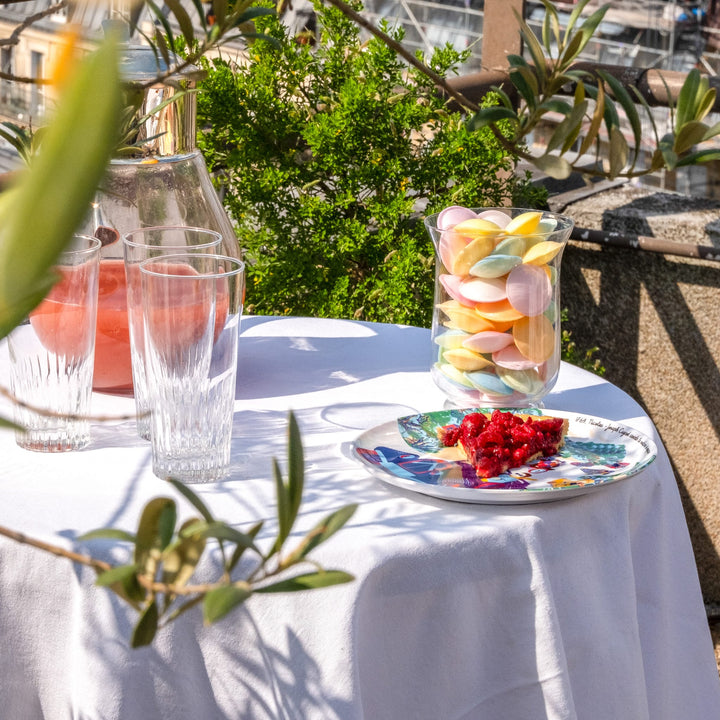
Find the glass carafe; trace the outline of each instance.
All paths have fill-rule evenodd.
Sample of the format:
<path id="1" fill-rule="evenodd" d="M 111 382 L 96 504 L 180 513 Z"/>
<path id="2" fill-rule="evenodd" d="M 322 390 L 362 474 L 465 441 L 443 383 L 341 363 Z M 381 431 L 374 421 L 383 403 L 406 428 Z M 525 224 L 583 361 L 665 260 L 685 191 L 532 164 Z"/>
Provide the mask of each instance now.
<path id="1" fill-rule="evenodd" d="M 203 157 L 195 145 L 195 123 L 196 103 L 193 89 L 198 77 L 194 71 L 148 85 L 165 68 L 152 49 L 144 46 L 129 46 L 125 51 L 122 61 L 122 73 L 129 92 L 141 94 L 142 101 L 135 117 L 144 118 L 137 131 L 136 153 L 113 160 L 83 230 L 103 240 L 100 269 L 100 288 L 93 388 L 97 390 L 128 394 L 132 392 L 132 379 L 125 282 L 121 236 L 142 227 L 159 226 L 189 226 L 214 230 L 223 235 L 221 254 L 240 258 L 237 236 L 213 185 Z"/>

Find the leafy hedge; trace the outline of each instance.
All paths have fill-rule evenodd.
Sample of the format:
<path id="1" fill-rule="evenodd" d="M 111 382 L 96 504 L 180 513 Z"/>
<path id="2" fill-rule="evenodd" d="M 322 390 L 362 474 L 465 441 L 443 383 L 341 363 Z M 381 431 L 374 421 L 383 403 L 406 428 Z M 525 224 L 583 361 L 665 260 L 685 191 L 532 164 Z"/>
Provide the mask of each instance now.
<path id="1" fill-rule="evenodd" d="M 389 47 L 375 39 L 364 42 L 356 25 L 334 9 L 316 5 L 319 35 L 316 45 L 297 43 L 276 18 L 258 20 L 259 28 L 276 41 L 258 40 L 249 50 L 248 64 L 234 65 L 223 59 L 207 61 L 208 76 L 198 96 L 198 113 L 202 131 L 199 143 L 223 193 L 225 206 L 237 226 L 248 265 L 247 311 L 259 314 L 284 314 L 347 318 L 430 326 L 434 277 L 434 252 L 420 217 L 450 204 L 489 206 L 512 201 L 515 205 L 536 206 L 544 201 L 544 193 L 512 173 L 515 159 L 502 150 L 490 131 L 470 132 L 459 112 L 450 112 L 429 78 L 403 64 Z M 428 64 L 441 75 L 452 73 L 462 56 L 448 47 L 435 52 Z M 401 41 L 402 31 L 383 28 Z"/>

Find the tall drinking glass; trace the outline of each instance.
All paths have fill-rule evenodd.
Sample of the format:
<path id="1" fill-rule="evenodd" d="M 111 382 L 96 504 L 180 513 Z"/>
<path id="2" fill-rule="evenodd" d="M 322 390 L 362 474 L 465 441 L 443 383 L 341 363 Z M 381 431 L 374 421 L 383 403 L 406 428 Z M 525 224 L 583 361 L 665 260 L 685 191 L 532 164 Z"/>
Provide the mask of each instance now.
<path id="1" fill-rule="evenodd" d="M 46 297 L 8 337 L 11 391 L 20 404 L 15 404 L 14 421 L 26 430 L 16 432 L 16 442 L 25 449 L 46 452 L 60 452 L 80 449 L 90 443 L 90 424 L 88 418 L 91 399 L 97 303 L 100 241 L 93 237 L 75 236 L 59 257 L 55 269 L 60 278 Z M 41 409 L 40 414 L 31 408 Z"/>
<path id="2" fill-rule="evenodd" d="M 244 295 L 244 263 L 234 258 L 217 255 L 187 254 L 169 255 L 144 261 L 140 264 L 144 329 L 144 359 L 151 414 L 151 437 L 154 474 L 162 478 L 173 477 L 184 482 L 214 482 L 229 475 L 231 441 L 236 379 L 238 334 Z"/>
<path id="3" fill-rule="evenodd" d="M 167 254 L 194 253 L 216 254 L 221 245 L 222 236 L 213 230 L 191 227 L 165 226 L 157 226 L 138 229 L 123 236 L 123 244 L 127 293 L 128 318 L 134 395 L 136 406 L 138 436 L 150 440 L 150 422 L 145 370 L 139 349 L 144 345 L 142 307 L 140 299 L 141 285 L 139 265 L 142 261 Z"/>

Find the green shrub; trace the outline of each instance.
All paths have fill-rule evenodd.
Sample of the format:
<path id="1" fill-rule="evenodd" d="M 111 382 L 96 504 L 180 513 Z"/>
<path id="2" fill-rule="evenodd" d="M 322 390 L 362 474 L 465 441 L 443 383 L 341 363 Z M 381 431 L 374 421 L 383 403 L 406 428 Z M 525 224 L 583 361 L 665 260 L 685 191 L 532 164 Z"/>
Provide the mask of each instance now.
<path id="1" fill-rule="evenodd" d="M 430 326 L 434 277 L 434 252 L 420 217 L 448 205 L 487 206 L 510 202 L 524 206 L 543 204 L 544 193 L 511 173 L 516 159 L 506 154 L 488 130 L 469 132 L 460 113 L 450 112 L 429 79 L 400 62 L 393 50 L 377 39 L 362 43 L 357 27 L 336 10 L 317 5 L 319 40 L 316 46 L 296 43 L 275 18 L 258 20 L 259 29 L 278 40 L 276 44 L 260 39 L 250 48 L 248 64 L 236 67 L 221 59 L 207 63 L 208 75 L 199 93 L 200 146 L 224 193 L 224 204 L 236 224 L 248 264 L 247 310 L 259 314 L 283 314 L 349 318 Z M 428 64 L 442 76 L 450 73 L 462 57 L 449 47 L 435 52 Z M 390 33 L 398 40 L 403 36 L 399 30 Z"/>
<path id="2" fill-rule="evenodd" d="M 562 360 L 573 364 L 602 376 L 606 373 L 606 369 L 599 358 L 594 357 L 599 350 L 598 346 L 583 351 L 578 348 L 572 338 L 572 332 L 564 327 L 561 333 L 561 356 Z M 568 321 L 568 312 L 566 308 L 561 311 L 561 322 L 564 326 Z"/>

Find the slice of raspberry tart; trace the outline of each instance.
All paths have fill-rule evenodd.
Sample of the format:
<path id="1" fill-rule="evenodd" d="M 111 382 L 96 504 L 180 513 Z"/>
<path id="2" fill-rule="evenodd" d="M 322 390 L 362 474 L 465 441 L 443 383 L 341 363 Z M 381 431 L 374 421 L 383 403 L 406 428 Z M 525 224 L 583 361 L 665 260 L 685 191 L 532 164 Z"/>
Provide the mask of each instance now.
<path id="1" fill-rule="evenodd" d="M 548 416 L 538 416 L 495 410 L 491 413 L 473 412 L 466 415 L 460 424 L 448 425 L 438 428 L 438 436 L 444 447 L 457 447 L 468 462 L 473 466 L 478 477 L 486 478 L 499 476 L 511 469 L 520 467 L 538 458 L 555 455 L 563 446 L 568 427 L 568 419 Z"/>

